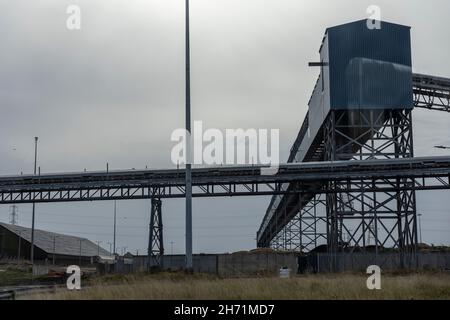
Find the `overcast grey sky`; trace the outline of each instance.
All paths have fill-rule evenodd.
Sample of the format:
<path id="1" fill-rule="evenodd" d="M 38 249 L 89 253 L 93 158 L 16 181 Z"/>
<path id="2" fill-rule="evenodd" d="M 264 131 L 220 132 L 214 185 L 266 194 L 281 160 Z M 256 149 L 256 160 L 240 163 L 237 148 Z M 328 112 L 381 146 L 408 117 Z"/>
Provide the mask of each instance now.
<path id="1" fill-rule="evenodd" d="M 113 169 L 170 167 L 171 131 L 184 125 L 184 0 L 0 0 L 0 111 L 0 175 L 33 171 L 33 136 L 39 136 L 39 164 L 44 172 L 75 171 L 104 169 L 107 161 Z M 449 0 L 367 1 L 363 0 L 317 1 L 282 0 L 191 0 L 192 90 L 193 119 L 203 121 L 207 128 L 280 128 L 281 159 L 285 160 L 307 111 L 307 104 L 318 74 L 318 69 L 306 67 L 308 62 L 317 60 L 322 37 L 327 27 L 366 18 L 366 9 L 371 3 L 381 6 L 383 20 L 412 26 L 413 65 L 416 72 L 450 77 L 448 22 Z M 223 252 L 250 249 L 255 246 L 255 235 L 268 204 L 269 197 L 256 198 L 204 199 L 194 201 L 194 252 Z M 112 202 L 72 204 L 37 204 L 37 228 L 77 235 L 100 241 L 107 250 L 112 240 Z M 118 203 L 119 215 L 118 247 L 144 252 L 147 248 L 149 201 L 126 201 Z M 418 210 L 424 214 L 422 224 L 424 241 L 437 244 L 450 244 L 449 190 L 432 195 L 419 193 Z M 416 155 L 444 155 L 449 153 L 431 148 L 437 144 L 450 145 L 450 114 L 416 110 L 414 115 Z M 175 254 L 184 252 L 184 200 L 167 200 L 163 204 L 166 250 L 170 253 L 172 240 Z M 66 7 L 71 4 L 80 5 L 82 12 L 81 31 L 69 31 L 66 27 Z M 20 205 L 19 224 L 30 226 L 31 205 Z M 9 206 L 0 206 L 0 221 L 8 222 Z"/>

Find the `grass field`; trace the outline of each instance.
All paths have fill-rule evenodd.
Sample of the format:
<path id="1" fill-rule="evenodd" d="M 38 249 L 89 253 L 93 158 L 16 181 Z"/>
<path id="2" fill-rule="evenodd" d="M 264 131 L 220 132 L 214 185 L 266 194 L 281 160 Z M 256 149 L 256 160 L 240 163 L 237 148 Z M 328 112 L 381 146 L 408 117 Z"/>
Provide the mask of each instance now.
<path id="1" fill-rule="evenodd" d="M 363 274 L 313 275 L 293 277 L 289 279 L 269 278 L 255 278 L 221 279 L 213 276 L 203 275 L 166 274 L 126 276 L 110 276 L 99 278 L 89 281 L 81 291 L 71 292 L 65 289 L 59 289 L 55 293 L 27 295 L 21 299 L 157 299 L 181 300 L 212 299 L 226 300 L 235 299 L 276 299 L 408 299 L 450 299 L 450 274 L 434 273 L 421 274 L 398 275 L 392 274 L 382 276 L 382 289 L 373 291 L 367 289 L 366 284 L 367 276 Z"/>
<path id="2" fill-rule="evenodd" d="M 26 284 L 31 283 L 32 277 L 31 272 L 28 272 L 20 270 L 15 269 L 11 269 L 7 268 L 9 269 L 4 269 L 0 270 L 0 286 L 8 286 L 22 284 Z"/>

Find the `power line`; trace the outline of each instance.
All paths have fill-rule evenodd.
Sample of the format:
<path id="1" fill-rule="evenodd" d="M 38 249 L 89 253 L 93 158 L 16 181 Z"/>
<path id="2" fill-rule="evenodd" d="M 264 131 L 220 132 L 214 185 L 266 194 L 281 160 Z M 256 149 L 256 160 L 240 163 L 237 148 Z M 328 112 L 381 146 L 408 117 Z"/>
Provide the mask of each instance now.
<path id="1" fill-rule="evenodd" d="M 197 238 L 229 238 L 231 234 L 226 234 L 220 235 L 216 234 L 212 235 L 203 235 L 199 234 Z M 110 234 L 106 233 L 81 232 L 76 231 L 76 234 L 86 235 L 103 236 L 110 236 Z M 145 235 L 142 236 L 134 234 L 117 234 L 118 237 L 139 238 L 145 237 Z M 255 237 L 255 234 L 234 234 L 231 236 L 236 237 Z M 52 232 L 56 233 L 67 234 L 67 231 L 56 230 L 52 230 Z M 179 235 L 174 235 L 173 238 L 179 237 L 183 237 L 185 236 Z"/>
<path id="2" fill-rule="evenodd" d="M 110 217 L 108 216 L 84 215 L 78 215 L 80 214 L 72 215 L 73 214 L 68 215 L 59 213 L 51 212 L 47 212 L 39 212 L 39 215 L 48 215 L 55 216 L 63 218 L 81 218 L 104 219 L 110 219 Z M 195 220 L 201 220 L 205 219 L 205 220 L 213 218 L 216 219 L 242 218 L 262 218 L 262 214 L 248 215 L 243 214 L 241 215 L 227 215 L 211 216 L 207 216 L 203 217 L 199 216 L 195 217 Z M 144 217 L 128 217 L 120 217 L 120 219 L 127 220 L 131 220 L 148 221 L 148 218 Z M 31 212 L 27 210 L 22 210 L 22 213 L 26 214 Z"/>
<path id="3" fill-rule="evenodd" d="M 102 224 L 88 224 L 68 222 L 57 222 L 39 219 L 37 223 L 44 224 L 52 224 L 66 226 L 66 225 L 71 226 L 96 227 L 97 228 L 109 228 L 109 226 Z M 255 228 L 255 225 L 241 225 L 237 226 L 229 225 L 223 225 L 217 226 L 211 225 L 213 226 L 195 226 L 194 229 L 225 229 L 227 228 L 240 229 Z M 137 229 L 148 230 L 148 228 L 144 226 L 138 226 L 120 225 L 120 228 L 126 228 Z M 166 226 L 165 229 L 183 229 L 185 226 Z"/>

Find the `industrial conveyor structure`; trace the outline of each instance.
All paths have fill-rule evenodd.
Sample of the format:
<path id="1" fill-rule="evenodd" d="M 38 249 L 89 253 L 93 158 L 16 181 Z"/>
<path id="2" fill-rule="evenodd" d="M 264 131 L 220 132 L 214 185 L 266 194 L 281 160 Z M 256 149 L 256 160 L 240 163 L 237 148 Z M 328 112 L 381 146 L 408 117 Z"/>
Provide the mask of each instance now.
<path id="1" fill-rule="evenodd" d="M 293 146 L 287 164 L 281 164 L 276 175 L 264 175 L 268 166 L 255 165 L 196 168 L 192 170 L 192 193 L 194 197 L 223 197 L 271 195 L 272 199 L 257 234 L 257 246 L 307 252 L 324 243 L 330 253 L 374 250 L 379 251 L 389 247 L 399 251 L 404 263 L 412 264 L 417 250 L 416 190 L 450 190 L 450 157 L 414 158 L 412 130 L 412 113 L 415 107 L 449 112 L 450 80 L 429 76 L 412 74 L 410 32 L 409 27 L 383 22 L 380 30 L 368 30 L 364 20 L 327 29 L 320 51 L 321 61 L 313 64 L 321 67 L 320 75 L 309 103 L 309 110 Z M 37 203 L 139 199 L 152 199 L 148 244 L 149 267 L 160 266 L 163 250 L 162 199 L 185 198 L 185 169 L 178 168 L 165 170 L 138 170 L 21 175 L 0 177 L 0 204 Z"/>
<path id="2" fill-rule="evenodd" d="M 383 159 L 410 159 L 414 157 L 412 115 L 414 107 L 450 112 L 450 80 L 426 75 L 412 74 L 410 28 L 382 21 L 380 30 L 369 30 L 366 25 L 366 19 L 327 29 L 320 51 L 320 62 L 310 64 L 322 68 L 309 103 L 309 109 L 287 162 L 345 161 Z M 373 250 L 377 252 L 388 247 L 399 251 L 405 264 L 413 264 L 418 242 L 417 229 L 416 193 L 407 187 L 414 184 L 414 179 L 404 178 L 375 180 L 317 182 L 326 190 L 336 191 L 328 194 L 305 190 L 300 194 L 274 195 L 257 234 L 258 247 L 272 247 L 276 249 L 308 252 L 325 243 L 329 253 Z M 382 185 L 387 183 L 395 188 L 392 192 L 382 191 Z M 299 188 L 293 183 L 282 185 L 287 190 Z M 358 191 L 347 192 L 350 187 Z"/>
<path id="3" fill-rule="evenodd" d="M 269 176 L 262 174 L 268 166 L 241 166 L 197 168 L 192 171 L 193 197 L 222 197 L 272 195 L 286 195 L 303 198 L 311 198 L 310 194 L 335 194 L 334 190 L 327 187 L 331 182 L 343 186 L 338 192 L 359 193 L 363 188 L 365 192 L 397 192 L 399 187 L 393 181 L 409 179 L 415 183 L 403 185 L 401 190 L 411 192 L 418 190 L 450 190 L 450 157 L 428 157 L 426 158 L 380 159 L 375 160 L 293 163 L 280 165 L 278 174 Z M 149 266 L 159 266 L 164 253 L 162 215 L 162 199 L 183 198 L 185 194 L 185 169 L 170 169 L 168 170 L 146 170 L 90 172 L 8 176 L 0 177 L 0 204 L 45 203 L 86 201 L 151 199 L 151 211 L 149 241 Z M 360 181 L 371 181 L 363 186 Z M 284 188 L 291 184 L 293 188 Z M 306 205 L 312 207 L 313 202 Z"/>

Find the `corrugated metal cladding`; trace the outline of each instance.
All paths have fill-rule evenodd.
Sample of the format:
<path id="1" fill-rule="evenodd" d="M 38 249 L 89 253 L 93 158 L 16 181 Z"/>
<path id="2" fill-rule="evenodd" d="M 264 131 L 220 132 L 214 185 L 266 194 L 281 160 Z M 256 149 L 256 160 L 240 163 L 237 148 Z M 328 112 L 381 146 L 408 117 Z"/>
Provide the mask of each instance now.
<path id="1" fill-rule="evenodd" d="M 327 34 L 329 61 L 329 69 L 330 89 L 330 109 L 413 109 L 411 45 L 410 27 L 385 22 L 381 22 L 381 29 L 370 30 L 367 26 L 367 19 L 327 29 Z M 321 50 L 327 50 L 326 45 Z M 322 56 L 326 55 L 321 51 Z"/>
<path id="2" fill-rule="evenodd" d="M 79 256 L 88 257 L 96 256 L 99 254 L 107 257 L 110 253 L 88 239 L 67 235 L 55 233 L 37 229 L 35 229 L 34 240 L 35 246 L 50 254 L 54 252 L 59 255 Z M 31 229 L 29 228 L 4 223 L 0 223 L 0 229 L 3 227 L 29 243 L 31 243 Z M 81 248 L 81 254 L 79 253 Z"/>

